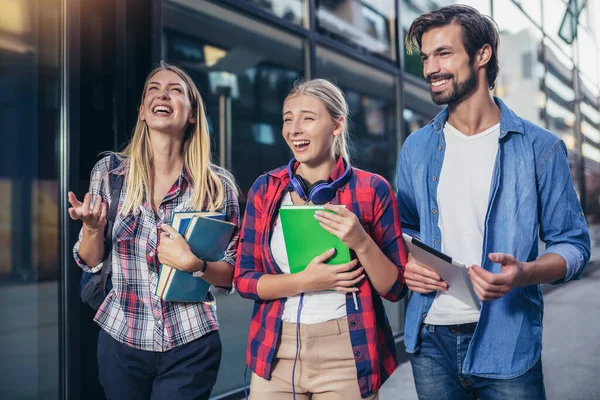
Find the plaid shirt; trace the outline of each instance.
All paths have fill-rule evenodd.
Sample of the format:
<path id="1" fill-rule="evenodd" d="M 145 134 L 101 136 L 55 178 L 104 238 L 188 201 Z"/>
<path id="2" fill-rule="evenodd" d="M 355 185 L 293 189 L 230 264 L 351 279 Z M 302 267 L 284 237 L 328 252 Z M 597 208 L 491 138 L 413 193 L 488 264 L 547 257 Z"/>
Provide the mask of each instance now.
<path id="1" fill-rule="evenodd" d="M 166 194 L 156 214 L 145 198 L 140 214 L 122 216 L 118 211 L 113 230 L 112 289 L 96 314 L 95 321 L 108 333 L 118 341 L 131 347 L 148 351 L 163 352 L 192 341 L 218 328 L 215 302 L 191 303 L 165 302 L 155 294 L 159 278 L 160 264 L 156 252 L 159 242 L 161 223 L 170 223 L 173 212 L 194 210 L 190 203 L 193 189 L 189 173 L 183 168 L 182 173 Z M 105 157 L 96 164 L 91 173 L 90 192 L 93 196 L 101 195 L 104 203 L 111 203 L 108 181 L 108 173 L 124 175 L 128 166 L 128 161 L 124 161 L 116 170 L 110 172 L 110 157 Z M 225 213 L 227 220 L 239 227 L 239 208 L 237 199 L 232 189 L 226 184 L 226 200 L 221 211 Z M 239 233 L 236 228 L 233 237 L 222 260 L 234 267 Z M 81 231 L 73 250 L 75 261 L 86 272 L 98 272 L 103 265 L 89 266 L 81 259 L 78 251 L 82 235 Z M 125 184 L 120 196 L 118 210 L 122 208 L 126 188 Z M 232 288 L 221 288 L 230 293 Z"/>
<path id="2" fill-rule="evenodd" d="M 281 167 L 258 178 L 249 191 L 234 277 L 235 288 L 242 296 L 256 301 L 250 326 L 246 362 L 253 372 L 266 379 L 270 379 L 272 364 L 281 330 L 285 298 L 271 301 L 262 301 L 257 294 L 257 282 L 263 274 L 282 274 L 270 251 L 270 238 L 277 213 L 284 191 L 290 190 L 287 167 Z M 401 237 L 401 227 L 396 198 L 388 182 L 378 175 L 353 168 L 353 173 L 348 183 L 338 190 L 331 204 L 342 204 L 356 214 L 367 232 L 379 246 L 387 257 L 398 267 L 397 279 L 388 293 L 382 296 L 391 301 L 399 301 L 407 292 L 404 282 L 404 266 L 408 257 Z M 351 295 L 347 294 L 346 305 L 351 341 L 355 358 L 358 382 L 363 397 L 377 392 L 382 384 L 396 368 L 396 353 L 393 335 L 381 299 L 366 278 L 358 286 L 358 311 Z M 340 158 L 330 177 L 333 181 L 343 175 L 344 167 Z"/>

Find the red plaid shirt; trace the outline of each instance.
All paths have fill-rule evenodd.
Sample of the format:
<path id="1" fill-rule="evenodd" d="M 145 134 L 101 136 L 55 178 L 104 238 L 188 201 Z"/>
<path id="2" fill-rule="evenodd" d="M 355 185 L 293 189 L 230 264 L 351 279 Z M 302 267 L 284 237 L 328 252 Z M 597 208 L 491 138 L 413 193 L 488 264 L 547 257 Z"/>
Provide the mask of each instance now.
<path id="1" fill-rule="evenodd" d="M 256 301 L 250 326 L 246 362 L 256 374 L 266 379 L 270 379 L 272 364 L 281 330 L 285 299 L 262 301 L 257 294 L 257 282 L 263 274 L 282 274 L 272 255 L 270 248 L 270 239 L 279 206 L 284 192 L 290 189 L 287 167 L 282 167 L 259 177 L 250 190 L 243 224 L 234 277 L 234 285 L 241 296 Z M 394 285 L 383 297 L 391 301 L 399 301 L 407 292 L 404 282 L 404 266 L 408 257 L 401 237 L 401 227 L 396 198 L 388 182 L 379 175 L 353 168 L 349 182 L 338 190 L 331 204 L 342 204 L 357 215 L 365 229 L 386 255 L 397 266 L 398 274 Z M 366 278 L 358 286 L 358 311 L 354 305 L 352 295 L 347 294 L 346 307 L 351 340 L 357 369 L 357 378 L 363 397 L 376 393 L 384 382 L 393 372 L 397 365 L 394 338 L 380 297 Z M 330 177 L 333 181 L 343 175 L 344 167 L 340 158 Z"/>

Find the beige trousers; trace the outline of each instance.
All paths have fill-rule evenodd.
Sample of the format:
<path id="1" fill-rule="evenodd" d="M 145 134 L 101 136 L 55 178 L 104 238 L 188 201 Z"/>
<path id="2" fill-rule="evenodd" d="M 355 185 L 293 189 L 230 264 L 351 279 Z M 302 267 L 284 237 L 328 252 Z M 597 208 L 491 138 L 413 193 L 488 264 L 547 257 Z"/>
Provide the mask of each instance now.
<path id="1" fill-rule="evenodd" d="M 294 376 L 296 400 L 361 400 L 357 377 L 357 372 L 350 339 L 347 319 L 344 318 L 315 324 L 300 324 L 299 337 L 299 349 Z M 283 322 L 281 338 L 274 359 L 270 382 L 253 373 L 250 386 L 250 400 L 292 400 L 292 372 L 296 350 L 296 324 Z M 376 394 L 366 398 L 370 400 L 376 400 L 380 397 Z"/>

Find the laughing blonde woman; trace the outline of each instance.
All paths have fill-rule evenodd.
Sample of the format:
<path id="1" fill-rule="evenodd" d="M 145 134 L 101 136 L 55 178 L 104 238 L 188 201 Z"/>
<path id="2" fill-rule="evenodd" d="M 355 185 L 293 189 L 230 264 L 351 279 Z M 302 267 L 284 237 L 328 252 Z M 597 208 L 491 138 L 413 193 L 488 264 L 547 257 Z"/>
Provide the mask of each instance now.
<path id="1" fill-rule="evenodd" d="M 348 159 L 347 136 L 348 106 L 341 90 L 331 82 L 320 78 L 297 84 L 284 101 L 282 113 L 282 135 L 294 155 L 289 163 L 258 178 L 249 192 L 235 274 L 235 286 L 241 296 L 255 301 L 249 333 L 246 361 L 252 372 L 250 391 L 250 400 L 340 400 L 377 399 L 379 389 L 396 367 L 396 351 L 392 332 L 381 298 L 396 302 L 405 295 L 404 268 L 406 253 L 402 239 L 396 198 L 388 182 L 380 176 L 351 166 Z M 348 263 L 332 266 L 324 263 L 335 254 L 330 250 L 316 256 L 302 272 L 291 275 L 279 212 L 281 206 L 306 203 L 323 204 L 336 214 L 318 211 L 314 215 L 324 229 L 336 236 L 353 252 L 354 259 Z"/>
<path id="2" fill-rule="evenodd" d="M 71 218 L 83 222 L 79 239 L 74 248 L 74 258 L 83 271 L 95 273 L 102 269 L 104 257 L 104 230 L 107 223 L 107 211 L 111 203 L 118 202 L 118 211 L 112 232 L 112 287 L 96 314 L 95 320 L 101 328 L 98 344 L 99 378 L 108 399 L 208 399 L 216 379 L 221 357 L 221 346 L 214 302 L 186 303 L 166 302 L 154 294 L 158 281 L 161 262 L 190 273 L 226 291 L 230 289 L 238 235 L 237 228 L 222 261 L 207 262 L 194 256 L 183 237 L 168 225 L 174 212 L 194 210 L 222 211 L 230 222 L 239 225 L 239 210 L 236 185 L 229 174 L 212 163 L 208 127 L 202 98 L 190 76 L 181 69 L 163 62 L 149 74 L 144 87 L 138 118 L 132 140 L 123 152 L 103 157 L 92 170 L 90 188 L 81 203 L 71 191 L 69 195 Z M 108 186 L 112 174 L 125 178 L 119 198 L 112 198 Z M 111 161 L 116 155 L 119 164 L 113 169 Z"/>

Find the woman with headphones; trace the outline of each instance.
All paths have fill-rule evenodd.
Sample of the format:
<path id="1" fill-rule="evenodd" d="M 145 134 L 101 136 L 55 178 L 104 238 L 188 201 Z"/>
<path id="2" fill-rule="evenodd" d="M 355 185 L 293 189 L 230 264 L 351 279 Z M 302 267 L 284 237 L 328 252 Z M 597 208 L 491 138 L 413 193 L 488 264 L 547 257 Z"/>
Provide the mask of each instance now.
<path id="1" fill-rule="evenodd" d="M 235 287 L 242 296 L 256 301 L 250 326 L 246 362 L 253 373 L 250 388 L 251 399 L 300 399 L 377 399 L 380 386 L 392 373 L 397 365 L 394 338 L 380 297 L 396 302 L 406 294 L 403 275 L 406 253 L 402 239 L 396 198 L 388 182 L 380 176 L 350 167 L 347 150 L 347 129 L 348 107 L 342 91 L 328 80 L 316 79 L 297 84 L 287 97 L 283 107 L 283 137 L 295 156 L 289 164 L 269 172 L 258 178 L 249 192 L 234 277 Z M 336 236 L 351 249 L 353 260 L 349 263 L 333 266 L 324 263 L 335 254 L 330 250 L 314 258 L 304 271 L 291 275 L 278 211 L 283 204 L 322 204 L 334 213 L 316 211 L 315 217 L 324 229 Z"/>

